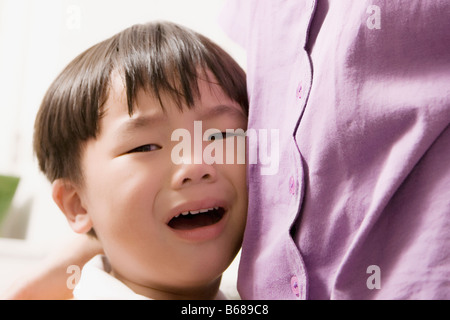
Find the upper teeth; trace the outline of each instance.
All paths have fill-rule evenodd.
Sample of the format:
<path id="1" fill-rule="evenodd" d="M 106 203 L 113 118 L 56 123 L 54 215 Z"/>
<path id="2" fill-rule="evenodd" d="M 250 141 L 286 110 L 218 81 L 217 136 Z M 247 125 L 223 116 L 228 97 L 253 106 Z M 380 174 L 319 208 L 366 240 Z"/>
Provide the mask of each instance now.
<path id="1" fill-rule="evenodd" d="M 177 218 L 181 215 L 185 216 L 189 214 L 194 215 L 201 213 L 206 213 L 206 212 L 219 209 L 219 207 L 214 207 L 210 208 L 197 210 L 187 211 L 177 215 L 178 216 L 174 216 Z"/>

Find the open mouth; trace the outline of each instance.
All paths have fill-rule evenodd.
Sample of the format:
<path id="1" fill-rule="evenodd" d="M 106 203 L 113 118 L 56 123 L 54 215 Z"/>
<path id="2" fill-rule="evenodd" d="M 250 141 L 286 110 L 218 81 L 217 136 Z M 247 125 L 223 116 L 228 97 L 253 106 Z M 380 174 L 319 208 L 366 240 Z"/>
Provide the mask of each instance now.
<path id="1" fill-rule="evenodd" d="M 225 214 L 225 209 L 221 207 L 215 207 L 213 208 L 207 208 L 193 211 L 189 211 L 181 213 L 173 218 L 169 221 L 168 226 L 176 230 L 190 230 L 203 227 L 209 226 L 218 223 L 222 219 Z"/>

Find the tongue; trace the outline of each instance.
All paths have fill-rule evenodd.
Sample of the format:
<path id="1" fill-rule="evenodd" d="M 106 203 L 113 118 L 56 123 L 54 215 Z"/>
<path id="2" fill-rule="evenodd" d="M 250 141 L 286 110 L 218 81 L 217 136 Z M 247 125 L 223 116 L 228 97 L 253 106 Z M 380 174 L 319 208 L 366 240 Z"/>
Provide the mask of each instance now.
<path id="1" fill-rule="evenodd" d="M 202 213 L 194 215 L 179 216 L 178 218 L 173 218 L 168 224 L 171 228 L 179 230 L 189 230 L 202 227 L 208 226 L 216 223 L 220 220 L 222 216 L 218 214 L 209 212 L 211 213 Z"/>

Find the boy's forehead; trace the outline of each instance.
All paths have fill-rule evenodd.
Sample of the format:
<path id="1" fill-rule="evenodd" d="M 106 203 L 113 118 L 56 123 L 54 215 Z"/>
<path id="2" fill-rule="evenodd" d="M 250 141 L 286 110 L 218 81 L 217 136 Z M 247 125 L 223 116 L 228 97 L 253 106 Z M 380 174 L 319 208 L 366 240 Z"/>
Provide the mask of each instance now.
<path id="1" fill-rule="evenodd" d="M 138 130 L 151 127 L 156 128 L 166 127 L 169 123 L 174 124 L 186 116 L 193 121 L 199 120 L 204 121 L 217 118 L 225 115 L 230 117 L 240 125 L 244 126 L 247 121 L 247 117 L 240 105 L 226 95 L 219 85 L 204 79 L 198 79 L 199 96 L 192 107 L 184 105 L 180 109 L 169 95 L 161 94 L 161 100 L 162 106 L 159 100 L 146 90 L 142 89 L 138 90 L 134 102 L 134 109 L 131 115 L 128 110 L 127 93 L 125 82 L 119 73 L 117 72 L 111 75 L 110 86 L 107 99 L 103 108 L 103 114 L 99 124 L 99 131 L 100 135 L 105 134 L 119 140 L 132 134 Z"/>
<path id="2" fill-rule="evenodd" d="M 113 114 L 120 115 L 125 114 L 131 117 L 129 110 L 128 104 L 127 89 L 125 80 L 123 74 L 116 70 L 111 73 L 110 79 L 109 86 L 107 93 L 107 97 L 102 110 L 104 115 Z M 160 108 L 156 97 L 154 97 L 147 91 L 143 88 L 137 91 L 135 100 L 135 104 L 134 108 L 139 110 L 139 105 L 146 105 L 148 108 L 148 103 L 142 103 L 142 101 L 148 102 L 149 97 L 156 103 L 151 103 L 152 106 L 154 106 L 155 112 L 164 112 L 163 108 Z"/>
<path id="3" fill-rule="evenodd" d="M 114 70 L 111 74 L 110 80 L 110 84 L 107 97 L 106 104 L 113 102 L 113 103 L 126 104 L 127 103 L 126 88 L 125 82 L 121 74 L 116 70 Z"/>
<path id="4" fill-rule="evenodd" d="M 141 88 L 137 92 L 135 101 L 137 110 L 141 106 L 148 108 L 154 108 L 153 113 L 161 113 L 165 114 L 168 108 L 175 108 L 179 112 L 191 109 L 200 112 L 214 112 L 210 109 L 217 109 L 216 112 L 220 112 L 227 109 L 225 105 L 246 117 L 244 112 L 238 104 L 225 94 L 221 87 L 214 80 L 215 78 L 208 69 L 205 73 L 201 73 L 201 76 L 197 78 L 197 83 L 199 91 L 199 96 L 195 99 L 196 103 L 190 108 L 183 104 L 182 108 L 174 107 L 175 103 L 172 97 L 165 93 L 160 94 L 160 100 L 148 90 Z M 104 106 L 107 112 L 129 113 L 128 107 L 127 90 L 124 76 L 118 70 L 114 70 L 111 74 L 110 80 L 110 84 L 106 101 Z M 155 103 L 148 103 L 149 99 Z M 162 103 L 164 107 L 159 104 Z"/>

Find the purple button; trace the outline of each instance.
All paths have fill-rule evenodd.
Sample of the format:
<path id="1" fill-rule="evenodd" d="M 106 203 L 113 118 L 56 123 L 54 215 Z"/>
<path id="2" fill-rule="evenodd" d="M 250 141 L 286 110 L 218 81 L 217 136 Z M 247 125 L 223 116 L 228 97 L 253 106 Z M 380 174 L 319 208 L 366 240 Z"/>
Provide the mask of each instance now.
<path id="1" fill-rule="evenodd" d="M 291 176 L 289 182 L 289 190 L 290 194 L 295 195 L 296 191 L 296 182 L 293 176 Z"/>
<path id="2" fill-rule="evenodd" d="M 297 296 L 295 297 L 300 297 L 300 289 L 298 281 L 298 278 L 295 276 L 294 275 L 291 279 L 291 288 L 292 292 Z"/>
<path id="3" fill-rule="evenodd" d="M 296 91 L 296 97 L 299 99 L 303 98 L 302 97 L 302 86 L 300 82 L 299 84 Z"/>

